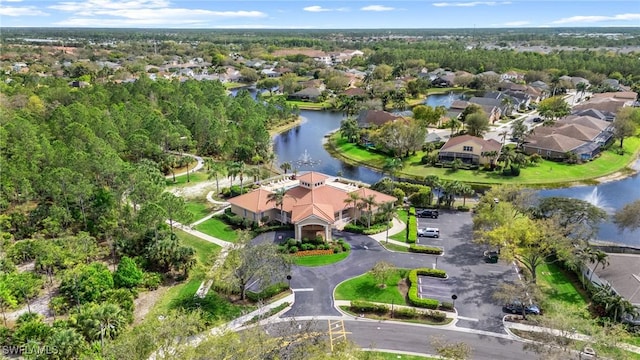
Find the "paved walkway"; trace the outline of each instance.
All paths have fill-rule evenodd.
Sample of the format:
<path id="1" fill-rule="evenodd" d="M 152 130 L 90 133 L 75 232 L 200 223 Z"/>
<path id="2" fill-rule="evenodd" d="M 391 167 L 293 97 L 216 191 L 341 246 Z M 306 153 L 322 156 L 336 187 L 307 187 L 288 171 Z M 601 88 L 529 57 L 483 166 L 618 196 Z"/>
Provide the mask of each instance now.
<path id="1" fill-rule="evenodd" d="M 368 236 L 380 243 L 388 243 L 400 246 L 406 247 L 410 247 L 410 245 L 404 242 L 397 241 L 392 239 L 387 239 L 387 232 L 385 231 L 380 233 Z M 398 219 L 394 217 L 392 221 L 392 226 L 393 227 L 389 228 L 388 235 L 390 237 L 397 234 L 402 232 L 406 228 L 406 224 Z"/>
<path id="2" fill-rule="evenodd" d="M 193 169 L 189 169 L 188 173 L 192 174 L 198 171 L 204 167 L 204 160 L 202 157 L 192 154 L 185 153 L 181 153 L 176 151 L 167 151 L 170 153 L 177 155 L 184 156 L 188 156 L 193 158 L 197 160 L 197 164 L 196 165 Z M 173 174 L 166 175 L 165 178 L 170 179 L 174 177 L 185 176 L 187 173 L 186 169 L 184 172 Z"/>

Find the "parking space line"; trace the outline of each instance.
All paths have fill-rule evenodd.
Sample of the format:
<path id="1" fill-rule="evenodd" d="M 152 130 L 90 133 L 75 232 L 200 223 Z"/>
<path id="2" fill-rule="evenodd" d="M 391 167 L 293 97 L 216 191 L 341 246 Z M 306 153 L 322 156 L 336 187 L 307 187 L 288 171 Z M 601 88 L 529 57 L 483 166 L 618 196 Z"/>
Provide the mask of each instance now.
<path id="1" fill-rule="evenodd" d="M 480 320 L 476 318 L 471 318 L 462 316 L 458 316 L 456 317 L 460 320 L 463 320 L 477 322 Z"/>

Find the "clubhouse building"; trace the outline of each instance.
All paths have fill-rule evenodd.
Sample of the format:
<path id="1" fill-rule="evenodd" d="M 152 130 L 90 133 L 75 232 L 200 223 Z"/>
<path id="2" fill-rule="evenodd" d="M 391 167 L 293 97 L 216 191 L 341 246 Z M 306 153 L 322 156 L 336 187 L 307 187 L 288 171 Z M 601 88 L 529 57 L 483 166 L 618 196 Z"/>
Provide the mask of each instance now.
<path id="1" fill-rule="evenodd" d="M 331 241 L 331 229 L 336 228 L 341 228 L 355 217 L 357 212 L 357 204 L 350 200 L 354 196 L 349 194 L 355 193 L 359 199 L 373 198 L 376 204 L 372 208 L 374 214 L 381 203 L 396 202 L 396 198 L 365 187 L 361 187 L 338 178 L 315 172 L 308 172 L 298 176 L 286 177 L 278 181 L 264 184 L 259 188 L 247 193 L 228 200 L 231 205 L 231 211 L 237 215 L 260 224 L 272 221 L 281 221 L 294 225 L 296 239 L 322 237 L 327 241 Z M 281 208 L 269 196 L 279 189 L 284 189 L 286 192 L 283 199 L 281 220 Z"/>

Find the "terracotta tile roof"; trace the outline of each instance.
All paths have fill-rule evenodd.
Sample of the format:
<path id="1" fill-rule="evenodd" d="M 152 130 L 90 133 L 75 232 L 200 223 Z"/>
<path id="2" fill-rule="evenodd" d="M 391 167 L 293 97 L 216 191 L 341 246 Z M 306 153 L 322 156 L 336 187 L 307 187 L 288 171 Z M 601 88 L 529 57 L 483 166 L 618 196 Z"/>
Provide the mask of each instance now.
<path id="1" fill-rule="evenodd" d="M 502 144 L 494 139 L 486 140 L 485 139 L 468 135 L 463 135 L 450 138 L 442 147 L 441 150 L 446 150 L 450 148 L 458 145 L 465 142 L 472 142 L 481 148 L 481 152 L 498 151 L 502 148 Z"/>
<path id="2" fill-rule="evenodd" d="M 373 195 L 375 199 L 375 202 L 379 204 L 389 202 L 395 201 L 398 199 L 394 197 L 383 193 L 378 192 L 368 188 L 363 188 L 353 191 L 358 194 L 361 198 L 365 198 L 371 195 Z"/>
<path id="3" fill-rule="evenodd" d="M 315 204 L 298 205 L 294 206 L 292 210 L 292 214 L 291 218 L 293 222 L 298 222 L 307 218 L 313 215 L 322 219 L 330 223 L 334 223 L 334 213 L 333 209 L 330 205 L 326 204 Z"/>
<path id="4" fill-rule="evenodd" d="M 312 171 L 298 177 L 299 180 L 314 184 L 315 183 L 319 182 L 324 181 L 330 177 L 326 175 L 318 172 L 314 172 Z"/>
<path id="5" fill-rule="evenodd" d="M 268 197 L 271 192 L 262 188 L 259 188 L 248 193 L 234 197 L 228 200 L 229 204 L 235 205 L 253 212 L 256 213 L 268 210 L 276 207 L 274 202 L 268 202 Z"/>
<path id="6" fill-rule="evenodd" d="M 605 98 L 609 99 L 630 100 L 636 100 L 638 95 L 637 93 L 629 91 L 624 91 L 626 92 L 615 92 L 599 93 L 593 94 L 592 99 L 596 99 Z"/>

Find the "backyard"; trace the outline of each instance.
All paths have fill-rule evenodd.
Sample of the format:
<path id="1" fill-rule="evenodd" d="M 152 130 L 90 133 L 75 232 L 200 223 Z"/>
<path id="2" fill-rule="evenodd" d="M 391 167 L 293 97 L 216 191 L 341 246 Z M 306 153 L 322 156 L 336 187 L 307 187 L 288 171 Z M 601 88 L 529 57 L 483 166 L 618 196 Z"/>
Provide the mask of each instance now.
<path id="1" fill-rule="evenodd" d="M 634 160 L 637 153 L 640 148 L 640 137 L 631 137 L 624 141 L 624 154 L 620 155 L 612 150 L 606 150 L 595 160 L 581 164 L 570 164 L 544 160 L 532 166 L 521 168 L 520 176 L 514 177 L 506 177 L 497 172 L 491 172 L 480 169 L 476 170 L 462 170 L 454 171 L 450 168 L 432 167 L 421 164 L 421 158 L 426 153 L 419 151 L 403 160 L 404 167 L 398 172 L 398 177 L 405 177 L 421 179 L 428 175 L 435 175 L 442 179 L 449 180 L 458 180 L 466 183 L 489 184 L 502 184 L 506 183 L 523 184 L 555 184 L 586 181 L 611 174 L 620 171 L 624 171 L 629 163 Z M 381 169 L 389 157 L 384 154 L 370 151 L 341 137 L 339 133 L 334 133 L 329 140 L 336 148 L 327 147 L 331 154 L 355 165 L 362 165 L 374 168 Z"/>

